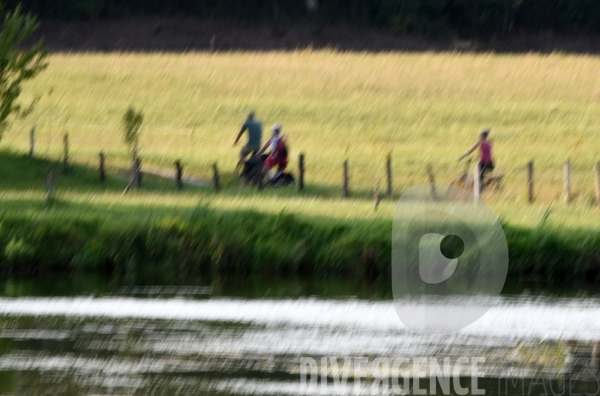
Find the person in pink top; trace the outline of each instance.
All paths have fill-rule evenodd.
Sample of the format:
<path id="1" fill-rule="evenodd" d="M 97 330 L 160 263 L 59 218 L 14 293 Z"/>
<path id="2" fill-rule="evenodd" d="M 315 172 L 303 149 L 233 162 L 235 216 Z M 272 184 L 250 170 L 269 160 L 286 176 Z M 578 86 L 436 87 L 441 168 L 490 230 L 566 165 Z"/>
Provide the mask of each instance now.
<path id="1" fill-rule="evenodd" d="M 485 129 L 479 133 L 480 139 L 464 154 L 460 157 L 459 161 L 460 161 L 471 154 L 479 147 L 480 155 L 479 162 L 478 166 L 480 178 L 481 185 L 483 185 L 483 181 L 485 173 L 494 169 L 494 163 L 492 157 L 492 143 L 488 140 L 489 130 Z"/>

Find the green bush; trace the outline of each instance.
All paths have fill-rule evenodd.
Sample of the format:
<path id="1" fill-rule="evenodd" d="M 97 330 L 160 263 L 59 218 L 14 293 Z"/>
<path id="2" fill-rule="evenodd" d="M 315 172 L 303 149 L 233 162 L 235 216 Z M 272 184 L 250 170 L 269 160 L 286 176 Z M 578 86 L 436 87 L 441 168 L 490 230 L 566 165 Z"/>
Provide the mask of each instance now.
<path id="1" fill-rule="evenodd" d="M 35 253 L 35 248 L 21 239 L 17 239 L 13 238 L 13 239 L 9 241 L 4 250 L 5 255 L 5 259 L 9 262 L 14 264 L 23 263 L 25 264 L 33 260 Z"/>

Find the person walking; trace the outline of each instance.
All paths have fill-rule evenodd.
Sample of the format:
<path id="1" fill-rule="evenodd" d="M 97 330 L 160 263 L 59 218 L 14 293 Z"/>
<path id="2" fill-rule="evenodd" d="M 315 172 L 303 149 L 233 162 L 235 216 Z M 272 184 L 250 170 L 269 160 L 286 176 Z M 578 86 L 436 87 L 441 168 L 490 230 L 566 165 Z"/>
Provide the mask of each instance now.
<path id="1" fill-rule="evenodd" d="M 245 122 L 242 126 L 240 131 L 235 139 L 234 146 L 238 143 L 244 132 L 248 131 L 248 141 L 245 146 L 244 145 L 240 151 L 240 158 L 238 164 L 239 167 L 246 159 L 250 155 L 254 155 L 261 149 L 262 133 L 262 124 L 258 121 L 255 120 L 255 112 L 250 112 Z"/>
<path id="2" fill-rule="evenodd" d="M 483 182 L 485 174 L 490 171 L 494 169 L 494 163 L 492 157 L 492 144 L 488 139 L 489 133 L 489 129 L 483 129 L 479 134 L 479 140 L 464 154 L 459 158 L 459 162 L 479 148 L 480 156 L 478 166 L 478 171 L 480 179 L 480 185 L 483 186 Z"/>
<path id="3" fill-rule="evenodd" d="M 257 155 L 260 155 L 270 148 L 270 152 L 264 163 L 263 174 L 267 182 L 276 180 L 286 169 L 288 162 L 288 151 L 287 142 L 284 136 L 281 135 L 281 131 L 282 127 L 280 123 L 276 123 L 271 129 L 272 135 L 265 144 L 258 152 Z M 279 166 L 276 172 L 271 178 L 269 174 L 271 170 L 274 166 Z"/>

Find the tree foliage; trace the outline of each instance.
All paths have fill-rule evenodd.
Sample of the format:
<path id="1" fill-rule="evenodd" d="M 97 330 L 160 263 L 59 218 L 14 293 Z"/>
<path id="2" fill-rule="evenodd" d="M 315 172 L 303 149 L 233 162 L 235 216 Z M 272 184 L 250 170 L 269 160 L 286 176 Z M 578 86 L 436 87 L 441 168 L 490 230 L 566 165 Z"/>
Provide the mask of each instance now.
<path id="1" fill-rule="evenodd" d="M 2 30 L 0 32 L 0 139 L 8 124 L 9 116 L 14 115 L 24 117 L 32 111 L 35 100 L 28 106 L 24 107 L 17 101 L 21 93 L 23 82 L 33 78 L 47 67 L 45 60 L 47 53 L 44 48 L 42 40 L 27 47 L 26 42 L 39 27 L 37 20 L 29 14 L 24 14 L 19 6 L 13 11 L 6 13 Z"/>
<path id="2" fill-rule="evenodd" d="M 64 20 L 96 19 L 156 15 L 193 15 L 205 20 L 225 19 L 239 22 L 244 21 L 254 23 L 287 22 L 309 18 L 325 25 L 338 24 L 371 26 L 401 34 L 421 34 L 445 37 L 456 36 L 464 38 L 480 37 L 484 38 L 496 34 L 504 34 L 515 31 L 532 33 L 549 31 L 569 33 L 600 33 L 600 1 L 596 0 L 309 0 L 108 0 L 6 0 L 6 3 L 13 6 L 22 1 L 25 8 L 45 18 Z"/>
<path id="3" fill-rule="evenodd" d="M 122 119 L 123 126 L 124 138 L 125 143 L 129 146 L 130 151 L 133 157 L 135 157 L 137 153 L 139 140 L 139 131 L 143 122 L 143 116 L 142 111 L 138 112 L 131 106 L 125 113 Z"/>

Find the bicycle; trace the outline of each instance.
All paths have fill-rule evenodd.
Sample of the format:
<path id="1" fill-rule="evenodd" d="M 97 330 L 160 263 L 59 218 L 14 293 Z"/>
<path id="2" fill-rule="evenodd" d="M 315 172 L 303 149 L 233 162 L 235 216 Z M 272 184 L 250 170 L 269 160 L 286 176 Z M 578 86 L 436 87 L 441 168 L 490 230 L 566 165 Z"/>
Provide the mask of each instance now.
<path id="1" fill-rule="evenodd" d="M 470 157 L 466 162 L 464 170 L 451 184 L 459 186 L 468 189 L 472 190 L 474 187 L 474 172 L 470 164 L 474 161 Z M 502 187 L 502 180 L 504 176 L 504 173 L 499 173 L 497 174 L 484 174 L 484 179 L 480 187 L 482 191 L 489 187 L 494 187 L 495 191 L 499 191 Z"/>

